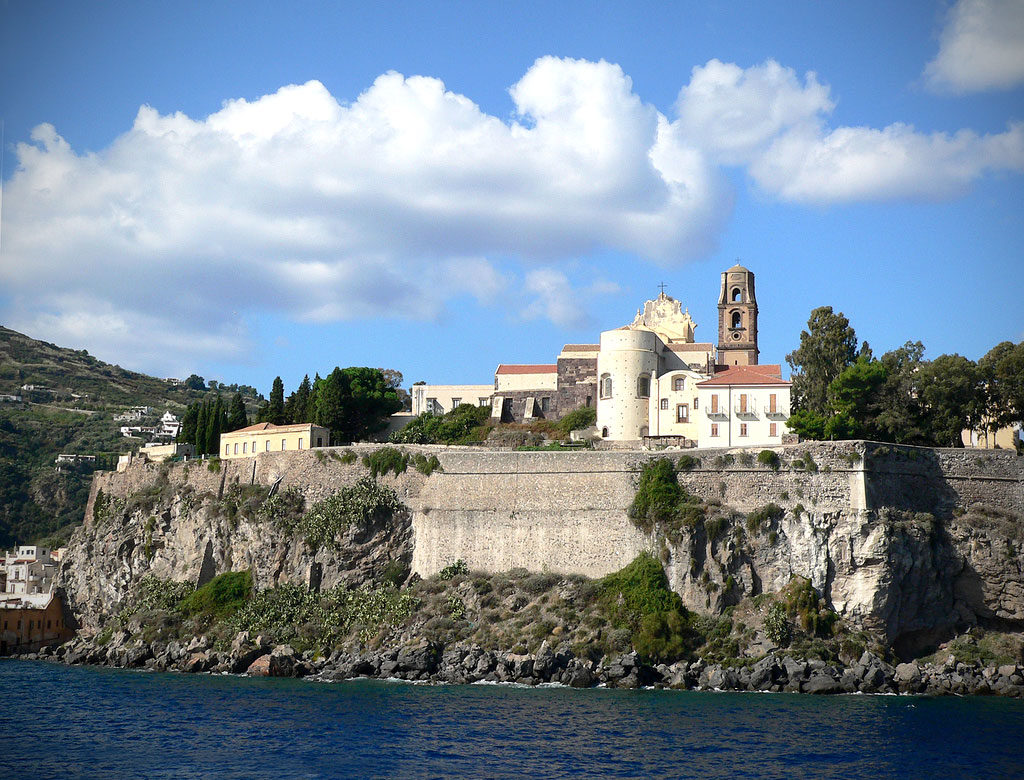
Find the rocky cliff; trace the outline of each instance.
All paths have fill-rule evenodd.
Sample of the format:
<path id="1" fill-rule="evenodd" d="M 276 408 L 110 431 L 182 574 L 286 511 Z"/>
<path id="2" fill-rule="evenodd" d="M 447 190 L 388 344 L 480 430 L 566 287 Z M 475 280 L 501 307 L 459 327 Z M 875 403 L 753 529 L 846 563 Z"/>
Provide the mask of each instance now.
<path id="1" fill-rule="evenodd" d="M 682 528 L 641 530 L 627 517 L 641 463 L 660 454 L 612 452 L 479 452 L 458 448 L 406 448 L 438 457 L 441 468 L 426 476 L 413 468 L 379 477 L 408 509 L 344 529 L 335 543 L 313 549 L 300 530 L 274 519 L 265 509 L 267 495 L 300 494 L 305 510 L 367 474 L 359 459 L 340 450 L 260 455 L 253 460 L 167 465 L 134 464 L 125 473 L 96 475 L 84 526 L 76 532 L 61 574 L 74 610 L 85 627 L 96 628 L 130 599 L 140 580 L 147 575 L 197 583 L 223 571 L 251 569 L 257 588 L 292 582 L 322 587 L 366 582 L 405 564 L 424 577 L 461 558 L 473 569 L 502 571 L 517 567 L 598 577 L 620 568 L 645 549 L 662 558 L 672 586 L 690 609 L 715 613 L 750 596 L 781 590 L 795 575 L 804 576 L 849 624 L 871 630 L 908 651 L 976 624 L 1015 630 L 1024 628 L 1024 460 L 1006 452 L 938 451 L 846 441 L 777 448 L 778 461 L 757 458 L 758 452 L 695 451 L 680 471 L 679 482 L 704 501 L 704 517 Z"/>

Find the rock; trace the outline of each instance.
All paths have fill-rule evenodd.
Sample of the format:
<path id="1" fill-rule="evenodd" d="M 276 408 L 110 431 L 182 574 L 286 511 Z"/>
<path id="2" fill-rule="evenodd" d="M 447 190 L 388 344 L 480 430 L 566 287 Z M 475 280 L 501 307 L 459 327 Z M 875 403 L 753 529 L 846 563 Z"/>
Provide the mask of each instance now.
<path id="1" fill-rule="evenodd" d="M 418 672 L 431 672 L 436 671 L 440 653 L 438 647 L 424 638 L 411 645 L 408 645 L 400 649 L 397 656 L 399 667 L 404 670 Z"/>
<path id="2" fill-rule="evenodd" d="M 581 688 L 590 687 L 594 682 L 594 677 L 591 671 L 586 664 L 578 659 L 573 659 L 568 664 L 562 675 L 561 682 L 575 688 Z"/>
<path id="3" fill-rule="evenodd" d="M 1000 676 L 1010 679 L 1018 672 L 1018 666 L 1011 664 L 1007 665 L 1002 665 L 997 668 L 997 672 Z"/>
<path id="4" fill-rule="evenodd" d="M 842 692 L 842 687 L 837 681 L 827 674 L 819 673 L 811 676 L 808 680 L 804 682 L 801 689 L 803 693 L 816 694 L 834 694 Z"/>
<path id="5" fill-rule="evenodd" d="M 182 666 L 182 671 L 192 673 L 199 673 L 207 671 L 212 667 L 213 663 L 208 653 L 204 651 L 191 654 L 187 659 Z"/>
<path id="6" fill-rule="evenodd" d="M 919 680 L 921 675 L 920 670 L 916 662 L 900 663 L 895 667 L 895 679 L 900 682 L 915 682 Z"/>
<path id="7" fill-rule="evenodd" d="M 270 675 L 270 662 L 271 658 L 269 654 L 257 658 L 246 670 L 246 674 L 254 677 Z"/>
<path id="8" fill-rule="evenodd" d="M 272 650 L 269 657 L 269 675 L 276 677 L 289 677 L 294 676 L 296 668 L 297 661 L 294 649 L 289 645 L 279 645 Z"/>

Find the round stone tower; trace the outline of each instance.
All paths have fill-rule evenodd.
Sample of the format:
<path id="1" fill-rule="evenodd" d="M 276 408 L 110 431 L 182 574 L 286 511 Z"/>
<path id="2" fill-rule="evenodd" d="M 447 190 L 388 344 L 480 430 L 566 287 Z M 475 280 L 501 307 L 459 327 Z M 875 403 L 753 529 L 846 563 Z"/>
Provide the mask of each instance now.
<path id="1" fill-rule="evenodd" d="M 652 388 L 657 377 L 659 363 L 657 335 L 651 331 L 622 328 L 601 333 L 598 360 L 598 385 L 597 428 L 603 438 L 615 440 L 637 440 L 648 434 Z"/>
<path id="2" fill-rule="evenodd" d="M 718 306 L 719 320 L 717 364 L 727 366 L 758 365 L 757 324 L 758 309 L 755 295 L 754 274 L 743 266 L 737 264 L 721 274 L 721 292 Z"/>

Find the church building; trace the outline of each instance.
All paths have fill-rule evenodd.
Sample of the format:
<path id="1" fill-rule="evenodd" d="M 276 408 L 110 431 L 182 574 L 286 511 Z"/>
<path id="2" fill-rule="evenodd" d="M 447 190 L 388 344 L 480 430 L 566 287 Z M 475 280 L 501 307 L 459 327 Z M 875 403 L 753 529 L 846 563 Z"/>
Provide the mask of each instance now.
<path id="1" fill-rule="evenodd" d="M 558 419 L 580 406 L 597 406 L 596 437 L 609 442 L 710 447 L 723 446 L 767 446 L 782 443 L 790 408 L 790 382 L 782 380 L 780 364 L 760 364 L 757 337 L 757 307 L 753 273 L 739 264 L 722 273 L 718 312 L 718 344 L 695 341 L 696 324 L 680 302 L 664 293 L 644 304 L 630 324 L 601 333 L 599 344 L 566 344 L 553 364 L 498 364 L 490 396 L 481 385 L 418 385 L 413 388 L 413 414 L 429 411 L 440 415 L 465 402 L 491 406 L 493 420 L 521 422 L 539 418 Z"/>

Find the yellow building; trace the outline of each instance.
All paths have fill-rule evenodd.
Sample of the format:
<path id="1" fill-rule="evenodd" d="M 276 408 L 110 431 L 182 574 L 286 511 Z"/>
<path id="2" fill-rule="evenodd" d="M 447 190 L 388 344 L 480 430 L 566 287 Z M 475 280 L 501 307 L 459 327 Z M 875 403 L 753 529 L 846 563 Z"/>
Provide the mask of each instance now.
<path id="1" fill-rule="evenodd" d="M 220 458 L 227 459 L 252 457 L 259 453 L 270 452 L 294 451 L 330 446 L 330 432 L 327 428 L 309 423 L 285 425 L 277 425 L 270 423 L 258 423 L 220 436 Z"/>

